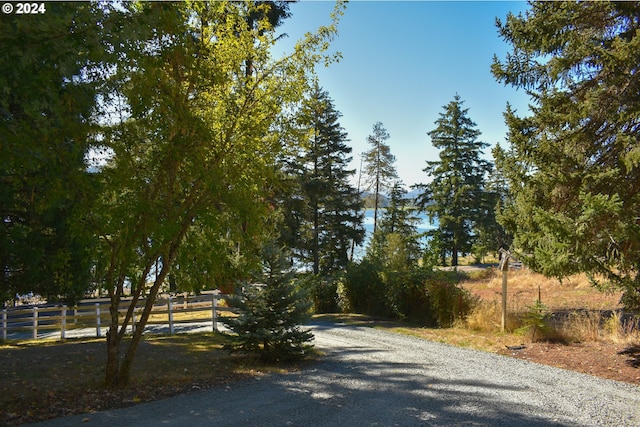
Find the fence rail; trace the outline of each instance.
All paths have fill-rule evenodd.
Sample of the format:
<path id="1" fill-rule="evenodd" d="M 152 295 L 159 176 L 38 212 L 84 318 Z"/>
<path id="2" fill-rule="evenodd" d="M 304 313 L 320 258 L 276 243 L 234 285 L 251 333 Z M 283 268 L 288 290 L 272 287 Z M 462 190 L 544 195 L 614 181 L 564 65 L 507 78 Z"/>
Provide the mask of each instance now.
<path id="1" fill-rule="evenodd" d="M 44 305 L 2 309 L 1 332 L 2 340 L 13 339 L 36 339 L 50 336 L 58 330 L 60 339 L 66 338 L 69 331 L 80 331 L 87 335 L 92 335 L 91 330 L 95 331 L 95 336 L 102 337 L 110 322 L 109 299 L 81 300 L 76 307 Z M 204 292 L 199 295 L 184 294 L 176 296 L 164 295 L 156 299 L 146 326 L 156 325 L 168 327 L 168 333 L 173 334 L 177 325 L 210 323 L 212 332 L 218 332 L 219 316 L 235 311 L 220 303 L 226 296 L 216 292 Z M 136 305 L 131 321 L 128 326 L 131 330 L 135 329 L 146 300 L 142 298 Z M 132 299 L 123 299 L 119 308 L 120 315 L 124 316 Z"/>

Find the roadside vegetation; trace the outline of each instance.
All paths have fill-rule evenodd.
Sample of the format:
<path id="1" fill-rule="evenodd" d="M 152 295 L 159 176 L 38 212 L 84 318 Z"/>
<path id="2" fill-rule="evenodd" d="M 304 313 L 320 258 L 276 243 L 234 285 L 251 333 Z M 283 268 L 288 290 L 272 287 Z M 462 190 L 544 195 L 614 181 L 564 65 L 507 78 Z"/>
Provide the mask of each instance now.
<path id="1" fill-rule="evenodd" d="M 314 349 L 306 349 L 306 360 L 294 363 L 265 363 L 255 354 L 229 354 L 226 348 L 237 343 L 230 335 L 198 333 L 167 336 L 145 336 L 133 367 L 134 374 L 127 388 L 114 390 L 106 387 L 102 381 L 106 359 L 104 339 L 70 339 L 63 341 L 41 341 L 7 342 L 0 346 L 0 361 L 4 374 L 0 389 L 1 425 L 15 425 L 26 422 L 126 406 L 217 386 L 250 377 L 302 368 L 322 358 L 322 353 Z M 486 270 L 456 274 L 461 279 L 458 285 L 475 302 L 467 316 L 457 318 L 445 327 L 418 325 L 414 322 L 401 322 L 380 316 L 340 313 L 317 314 L 316 318 L 368 327 L 377 327 L 453 345 L 504 354 L 507 347 L 528 346 L 534 342 L 560 341 L 570 355 L 576 343 L 594 342 L 600 345 L 591 362 L 603 359 L 602 347 L 616 343 L 618 348 L 629 349 L 640 344 L 640 333 L 630 320 L 620 316 L 620 293 L 604 294 L 592 287 L 584 275 L 573 276 L 560 282 L 526 270 L 509 272 L 509 320 L 506 333 L 501 331 L 500 295 L 501 289 L 500 272 L 490 268 Z M 546 309 L 542 316 L 531 319 L 530 314 L 539 295 Z M 619 374 L 615 379 L 636 383 L 638 374 L 632 376 Z M 621 353 L 619 357 L 622 364 L 632 365 L 634 359 Z M 600 372 L 617 374 L 604 365 Z M 581 353 L 574 352 L 574 359 L 584 357 Z M 531 328 L 535 326 L 538 330 L 533 334 Z"/>
<path id="2" fill-rule="evenodd" d="M 286 55 L 274 53 L 284 19 L 290 18 L 289 2 L 50 2 L 45 21 L 8 16 L 0 21 L 0 87 L 5 88 L 0 101 L 0 297 L 7 307 L 24 294 L 71 306 L 87 294 L 109 297 L 108 335 L 105 341 L 4 344 L 0 353 L 3 363 L 1 406 L 9 423 L 102 409 L 196 389 L 252 373 L 256 355 L 272 362 L 313 355 L 310 332 L 300 328 L 308 314 L 354 313 L 402 323 L 398 330 L 445 342 L 492 350 L 538 343 L 620 342 L 631 348 L 639 341 L 633 313 L 640 311 L 640 125 L 640 74 L 638 70 L 638 4 L 621 2 L 531 2 L 526 14 L 495 21 L 499 34 L 513 49 L 504 59 L 494 58 L 491 71 L 497 81 L 526 91 L 536 102 L 528 113 L 505 108 L 506 145 L 493 147 L 493 161 L 486 160 L 481 132 L 459 95 L 443 107 L 438 119 L 424 128 L 439 156 L 425 161 L 425 175 L 412 200 L 397 174 L 391 136 L 380 121 L 375 123 L 359 171 L 349 168 L 354 156 L 335 104 L 316 78 L 315 67 L 337 61 L 341 55 L 328 50 L 346 6 L 338 2 L 326 25 L 304 35 Z M 229 323 L 236 336 L 142 337 L 156 299 L 162 292 L 198 292 L 215 289 L 240 296 L 228 302 L 241 310 Z M 496 272 L 462 273 L 435 266 L 461 266 L 464 254 L 480 260 L 497 253 L 516 253 L 530 270 L 510 273 L 507 331 L 500 329 L 500 280 Z M 374 194 L 374 232 L 366 236 L 363 208 L 365 190 Z M 283 254 L 282 267 L 268 268 L 264 250 L 271 245 Z M 437 228 L 419 233 L 420 212 L 437 221 Z M 128 295 L 126 313 L 118 312 L 124 296 Z"/>

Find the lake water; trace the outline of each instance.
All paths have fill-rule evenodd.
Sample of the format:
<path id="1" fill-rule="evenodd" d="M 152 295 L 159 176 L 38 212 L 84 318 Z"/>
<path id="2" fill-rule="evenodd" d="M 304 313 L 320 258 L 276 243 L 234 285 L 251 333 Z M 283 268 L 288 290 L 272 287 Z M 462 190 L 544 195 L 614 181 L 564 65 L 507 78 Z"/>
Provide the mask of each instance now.
<path id="1" fill-rule="evenodd" d="M 362 246 L 356 246 L 354 253 L 354 259 L 358 260 L 363 257 L 369 240 L 373 234 L 374 220 L 374 209 L 365 209 L 365 217 L 363 223 L 365 230 L 365 240 Z M 430 223 L 428 216 L 424 213 L 415 214 L 421 221 L 417 224 L 418 232 L 420 233 L 435 229 L 438 227 L 437 219 L 434 219 L 433 223 Z M 384 209 L 378 209 L 378 222 L 385 211 Z"/>

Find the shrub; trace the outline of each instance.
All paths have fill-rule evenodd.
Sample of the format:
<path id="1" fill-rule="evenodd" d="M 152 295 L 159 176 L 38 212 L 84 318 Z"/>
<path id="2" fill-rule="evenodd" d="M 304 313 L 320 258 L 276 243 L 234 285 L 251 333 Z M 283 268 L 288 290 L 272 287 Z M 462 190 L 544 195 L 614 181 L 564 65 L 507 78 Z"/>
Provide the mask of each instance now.
<path id="1" fill-rule="evenodd" d="M 390 272 L 383 274 L 384 281 L 387 285 L 387 302 L 394 316 L 403 320 L 424 325 L 435 325 L 436 321 L 432 304 L 428 294 L 425 288 L 425 284 L 428 280 L 429 271 L 418 267 L 407 272 Z"/>
<path id="2" fill-rule="evenodd" d="M 527 310 L 522 317 L 522 326 L 515 331 L 524 335 L 529 335 L 532 342 L 547 340 L 552 338 L 556 335 L 554 330 L 550 324 L 550 316 L 547 306 L 537 299 L 536 301 L 532 306 L 527 306 Z"/>
<path id="3" fill-rule="evenodd" d="M 297 281 L 298 286 L 306 290 L 312 302 L 312 309 L 314 313 L 335 313 L 340 311 L 338 295 L 338 287 L 339 279 L 332 276 L 323 277 L 318 275 L 311 274 L 307 274 L 300 277 Z"/>
<path id="4" fill-rule="evenodd" d="M 443 327 L 451 327 L 457 320 L 464 320 L 478 302 L 478 298 L 473 296 L 470 292 L 458 285 L 460 277 L 456 272 L 438 271 L 432 271 L 426 282 L 426 291 L 432 307 L 434 317 L 438 326 Z"/>
<path id="5" fill-rule="evenodd" d="M 339 293 L 345 309 L 353 312 L 366 314 L 374 316 L 390 316 L 392 313 L 387 303 L 386 286 L 381 277 L 382 268 L 378 264 L 364 258 L 360 263 L 351 263 L 347 268 L 341 284 Z"/>
<path id="6" fill-rule="evenodd" d="M 449 327 L 457 320 L 465 317 L 477 302 L 477 298 L 457 284 L 461 278 L 456 272 L 435 271 L 427 268 L 415 267 L 407 270 L 395 271 L 386 269 L 365 258 L 360 264 L 352 264 L 347 270 L 338 292 L 346 310 L 372 315 L 392 317 L 424 325 L 432 326 Z"/>

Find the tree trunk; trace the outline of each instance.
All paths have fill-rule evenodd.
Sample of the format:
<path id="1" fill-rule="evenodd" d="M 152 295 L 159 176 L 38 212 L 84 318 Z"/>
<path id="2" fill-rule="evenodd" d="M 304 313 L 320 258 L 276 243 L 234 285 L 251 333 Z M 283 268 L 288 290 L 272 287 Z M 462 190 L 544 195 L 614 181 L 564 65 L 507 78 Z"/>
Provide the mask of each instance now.
<path id="1" fill-rule="evenodd" d="M 142 338 L 144 330 L 152 310 L 160 287 L 168 273 L 168 268 L 164 265 L 162 271 L 149 291 L 141 317 L 136 326 L 132 337 L 126 351 L 119 369 L 117 383 L 122 386 L 127 385 L 129 381 L 131 368 L 137 348 Z"/>
<path id="2" fill-rule="evenodd" d="M 120 276 L 114 288 L 109 288 L 110 304 L 109 310 L 110 312 L 110 322 L 109 329 L 107 333 L 107 362 L 105 372 L 105 384 L 108 388 L 117 386 L 118 373 L 120 369 L 120 344 L 121 338 L 119 335 L 119 306 L 120 300 L 123 290 L 124 278 Z M 108 279 L 107 283 L 112 282 Z"/>
<path id="3" fill-rule="evenodd" d="M 458 265 L 458 248 L 457 244 L 454 243 L 454 245 L 452 251 L 452 266 L 454 266 L 454 267 Z"/>
<path id="4" fill-rule="evenodd" d="M 315 275 L 319 274 L 319 249 L 320 251 L 319 244 L 319 209 L 316 203 L 314 209 L 314 230 L 313 253 L 313 271 Z"/>
<path id="5" fill-rule="evenodd" d="M 107 333 L 107 362 L 105 372 L 105 385 L 108 387 L 118 387 L 117 380 L 120 367 L 119 340 L 117 330 L 117 323 L 114 329 L 113 320 Z"/>
<path id="6" fill-rule="evenodd" d="M 374 205 L 374 225 L 373 232 L 375 233 L 377 229 L 377 217 L 378 213 L 379 195 L 379 178 L 376 178 L 375 198 Z"/>
<path id="7" fill-rule="evenodd" d="M 118 309 L 120 298 L 122 294 L 122 286 L 118 286 L 111 296 L 111 304 L 110 308 L 111 318 L 110 328 L 107 336 L 108 350 L 107 354 L 108 358 L 105 376 L 105 384 L 109 387 L 122 387 L 127 385 L 129 381 L 131 368 L 135 354 L 157 296 L 160 287 L 167 276 L 175 259 L 177 248 L 187 228 L 189 222 L 185 221 L 180 234 L 170 247 L 168 256 L 162 255 L 162 269 L 149 290 L 143 311 L 134 331 L 133 335 L 122 360 L 120 360 L 120 347 L 126 330 L 126 326 L 132 317 L 137 302 L 145 285 L 145 280 L 155 261 L 149 261 L 138 283 L 138 289 L 131 302 L 122 324 L 120 326 Z"/>

